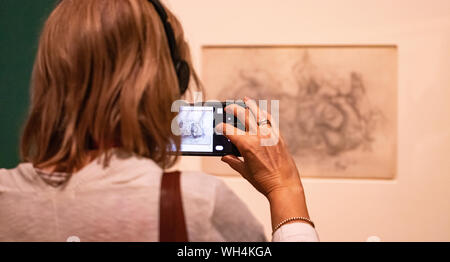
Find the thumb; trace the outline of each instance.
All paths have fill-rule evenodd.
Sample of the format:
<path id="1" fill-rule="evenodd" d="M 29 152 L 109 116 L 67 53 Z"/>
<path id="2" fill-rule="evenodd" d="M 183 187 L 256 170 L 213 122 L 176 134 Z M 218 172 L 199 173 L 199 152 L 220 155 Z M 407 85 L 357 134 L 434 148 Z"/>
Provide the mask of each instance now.
<path id="1" fill-rule="evenodd" d="M 237 157 L 233 155 L 226 155 L 221 158 L 222 161 L 226 163 L 233 169 L 242 175 L 245 176 L 245 166 L 244 162 Z"/>

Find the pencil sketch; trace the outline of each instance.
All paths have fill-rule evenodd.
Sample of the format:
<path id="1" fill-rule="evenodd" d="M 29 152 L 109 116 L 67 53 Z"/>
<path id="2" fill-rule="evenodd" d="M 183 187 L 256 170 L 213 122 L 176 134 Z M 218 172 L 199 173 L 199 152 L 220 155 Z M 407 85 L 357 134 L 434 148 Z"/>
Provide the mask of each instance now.
<path id="1" fill-rule="evenodd" d="M 181 133 L 182 143 L 186 145 L 207 145 L 211 143 L 212 135 L 213 131 L 212 126 L 213 117 L 211 112 L 205 111 L 184 110 L 180 110 L 178 118 L 178 124 Z"/>
<path id="2" fill-rule="evenodd" d="M 271 100 L 275 99 L 280 101 L 280 118 L 279 123 L 282 134 L 300 168 L 305 176 L 322 177 L 390 178 L 395 174 L 396 115 L 396 57 L 395 48 L 311 48 L 258 48 L 218 48 L 204 49 L 204 78 L 209 97 L 220 99 L 240 99 L 245 95 L 257 100 Z"/>

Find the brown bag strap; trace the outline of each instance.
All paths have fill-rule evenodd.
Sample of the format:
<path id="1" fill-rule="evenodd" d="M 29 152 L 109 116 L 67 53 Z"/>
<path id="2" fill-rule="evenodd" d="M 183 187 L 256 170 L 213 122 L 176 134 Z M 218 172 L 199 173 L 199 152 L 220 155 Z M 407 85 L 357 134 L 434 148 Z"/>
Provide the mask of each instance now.
<path id="1" fill-rule="evenodd" d="M 163 174 L 161 183 L 160 204 L 160 208 L 159 227 L 160 231 L 159 238 L 160 242 L 187 242 L 188 238 L 184 214 L 182 200 L 180 182 L 180 174 L 179 170 L 174 172 L 166 173 Z"/>

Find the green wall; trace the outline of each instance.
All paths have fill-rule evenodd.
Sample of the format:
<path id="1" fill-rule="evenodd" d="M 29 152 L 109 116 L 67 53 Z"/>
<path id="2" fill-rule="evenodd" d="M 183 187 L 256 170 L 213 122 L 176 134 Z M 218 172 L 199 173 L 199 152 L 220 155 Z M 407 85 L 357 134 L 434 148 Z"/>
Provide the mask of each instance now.
<path id="1" fill-rule="evenodd" d="M 0 168 L 11 168 L 17 165 L 19 161 L 19 147 L 18 149 L 21 128 L 27 112 L 27 108 L 29 100 L 29 86 L 32 67 L 37 46 L 39 33 L 46 17 L 55 5 L 56 0 L 0 0 Z"/>

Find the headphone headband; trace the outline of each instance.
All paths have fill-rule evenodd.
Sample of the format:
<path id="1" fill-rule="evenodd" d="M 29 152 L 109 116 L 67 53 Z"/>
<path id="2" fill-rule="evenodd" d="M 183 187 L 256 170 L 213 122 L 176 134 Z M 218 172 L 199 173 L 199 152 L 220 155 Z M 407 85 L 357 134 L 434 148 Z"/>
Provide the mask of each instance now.
<path id="1" fill-rule="evenodd" d="M 159 0 L 147 0 L 153 5 L 161 20 L 166 34 L 166 38 L 167 38 L 171 56 L 178 79 L 179 84 L 180 94 L 183 95 L 188 87 L 190 76 L 190 68 L 188 63 L 180 57 L 179 51 L 177 46 L 174 32 L 172 26 L 168 20 L 168 16 L 164 8 Z"/>

